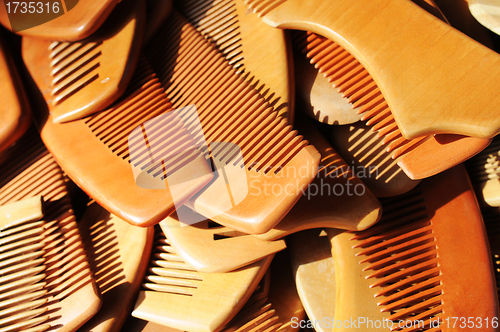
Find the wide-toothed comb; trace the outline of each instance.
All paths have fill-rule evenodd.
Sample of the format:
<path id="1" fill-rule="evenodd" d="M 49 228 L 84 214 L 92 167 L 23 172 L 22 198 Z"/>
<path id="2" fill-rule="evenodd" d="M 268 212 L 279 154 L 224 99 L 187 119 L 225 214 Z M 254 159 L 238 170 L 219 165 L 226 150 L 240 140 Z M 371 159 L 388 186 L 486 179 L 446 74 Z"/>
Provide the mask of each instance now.
<path id="1" fill-rule="evenodd" d="M 360 122 L 351 125 L 337 126 L 331 129 L 331 140 L 332 145 L 374 195 L 378 197 L 384 197 L 395 196 L 407 192 L 415 187 L 421 180 L 411 180 L 402 170 L 397 163 L 397 160 L 393 160 L 390 153 L 386 151 L 385 147 L 382 142 L 383 138 L 379 138 L 375 132 L 362 123 Z"/>
<path id="2" fill-rule="evenodd" d="M 61 124 L 54 124 L 50 115 L 42 124 L 41 131 L 42 138 L 47 146 L 57 158 L 62 168 L 88 195 L 110 212 L 129 223 L 142 226 L 149 226 L 159 222 L 176 210 L 166 175 L 181 187 L 176 203 L 181 204 L 209 183 L 213 176 L 209 165 L 202 154 L 195 151 L 186 155 L 180 154 L 172 158 L 171 152 L 149 146 L 138 136 L 130 145 L 137 158 L 133 163 L 129 151 L 129 137 L 136 128 L 171 109 L 171 105 L 160 83 L 145 59 L 142 59 L 134 75 L 131 84 L 121 100 L 113 106 L 94 115 L 83 119 Z M 161 127 L 157 139 L 178 148 L 187 148 L 192 137 L 173 112 L 165 126 Z M 28 57 L 34 54 L 29 50 L 40 49 L 34 45 L 48 42 L 25 38 L 23 42 L 23 52 L 28 69 L 32 71 L 33 77 L 39 86 L 44 82 L 43 77 L 31 68 L 40 64 Z M 148 170 L 156 165 L 161 168 L 165 167 L 163 174 L 157 174 L 148 178 Z M 152 153 L 158 158 L 157 163 L 140 160 L 142 155 Z M 156 185 L 155 189 L 151 189 L 150 184 Z M 164 186 L 158 190 L 158 184 Z"/>
<path id="3" fill-rule="evenodd" d="M 256 15 L 248 12 L 247 8 L 242 0 L 174 0 L 175 6 L 188 21 L 223 54 L 226 59 L 239 73 L 246 74 L 245 77 L 257 82 L 255 87 L 272 106 L 277 110 L 279 115 L 286 117 L 292 124 L 294 117 L 294 98 L 293 75 L 290 67 L 291 61 L 290 46 L 286 41 L 285 31 L 274 29 L 266 24 Z"/>
<path id="4" fill-rule="evenodd" d="M 264 275 L 274 255 L 269 256 L 247 267 L 229 273 L 207 273 L 197 272 L 183 261 L 181 257 L 174 252 L 168 241 L 157 225 L 157 233 L 150 266 L 146 276 L 134 310 L 131 314 L 135 317 L 178 329 L 190 331 L 216 331 L 230 321 L 238 312 L 250 297 Z"/>
<path id="5" fill-rule="evenodd" d="M 385 97 L 404 138 L 411 139 L 436 134 L 455 134 L 481 138 L 491 138 L 500 132 L 500 118 L 496 116 L 500 97 L 495 89 L 500 83 L 499 55 L 444 23 L 412 2 L 385 0 L 375 2 L 367 0 L 359 1 L 318 0 L 306 2 L 298 0 L 245 0 L 249 7 L 263 17 L 265 22 L 275 27 L 309 31 L 327 38 L 337 43 L 353 55 L 369 72 Z M 470 110 L 480 110 L 472 114 Z"/>
<path id="6" fill-rule="evenodd" d="M 177 211 L 182 209 L 187 210 L 181 215 L 191 214 L 195 217 L 200 217 L 201 222 L 191 225 L 185 225 L 176 213 L 168 217 L 159 224 L 173 249 L 183 260 L 197 271 L 202 272 L 217 272 L 221 273 L 231 271 L 258 261 L 287 247 L 283 240 L 274 242 L 260 240 L 253 236 L 220 225 L 210 220 L 207 220 L 186 207 L 182 206 Z"/>
<path id="7" fill-rule="evenodd" d="M 154 234 L 154 228 L 139 228 L 128 224 L 105 210 L 93 201 L 87 208 L 79 224 L 97 285 L 101 294 L 103 305 L 100 311 L 90 320 L 77 331 L 82 332 L 87 331 L 98 332 L 120 331 L 131 311 L 149 263 Z"/>
<path id="8" fill-rule="evenodd" d="M 408 140 L 403 137 L 394 119 L 392 111 L 377 84 L 367 71 L 355 57 L 344 49 L 338 44 L 321 36 L 311 33 L 297 32 L 296 37 L 297 43 L 310 61 L 348 101 L 367 124 L 381 138 L 383 143 L 387 145 L 387 151 L 392 153 L 392 158 L 397 160 L 398 164 L 411 179 L 420 179 L 428 177 L 461 163 L 479 152 L 489 144 L 490 140 L 454 135 L 435 135 Z M 442 158 L 445 154 L 448 158 Z"/>
<path id="9" fill-rule="evenodd" d="M 52 116 L 52 121 L 63 122 L 79 119 L 99 111 L 110 105 L 122 95 L 131 79 L 138 60 L 143 36 L 144 15 L 144 2 L 127 0 L 119 4 L 99 31 L 89 39 L 81 42 L 67 42 L 38 40 L 30 45 L 30 49 L 25 51 L 23 56 L 33 76 L 43 77 L 43 82 L 36 81 L 42 93 Z"/>
<path id="10" fill-rule="evenodd" d="M 26 8 L 28 4 L 12 2 L 3 0 L 0 8 L 0 23 L 8 29 L 22 35 L 45 39 L 65 41 L 78 41 L 88 37 L 96 31 L 101 26 L 120 0 L 64 0 L 45 3 L 29 3 L 29 8 Z M 36 10 L 36 13 L 31 10 Z"/>
<path id="11" fill-rule="evenodd" d="M 350 230 L 363 230 L 372 226 L 379 220 L 382 213 L 382 208 L 378 200 L 355 174 L 356 169 L 346 163 L 308 119 L 303 116 L 298 116 L 295 128 L 321 153 L 321 159 L 318 174 L 299 200 L 281 222 L 267 233 L 255 236 L 264 240 L 274 240 L 302 230 L 314 228 L 338 228 Z"/>
<path id="12" fill-rule="evenodd" d="M 0 109 L 0 153 L 21 137 L 28 128 L 31 122 L 31 115 L 29 106 L 21 83 L 18 76 L 13 60 L 10 55 L 3 35 L 0 33 L 0 78 L 0 91 L 2 91 L 3 99 Z"/>
<path id="13" fill-rule="evenodd" d="M 498 313 L 497 293 L 484 224 L 471 186 L 464 167 L 460 165 L 427 180 L 423 180 L 419 187 L 404 195 L 388 199 L 383 202 L 384 214 L 381 221 L 375 226 L 365 231 L 354 233 L 328 229 L 328 234 L 331 240 L 336 290 L 334 320 L 346 321 L 353 317 L 368 317 L 377 328 L 369 331 L 471 331 L 470 327 L 456 324 L 454 317 L 480 317 L 482 322 L 488 322 L 488 326 L 482 325 L 482 331 L 497 331 L 497 327 L 491 324 Z"/>
<path id="14" fill-rule="evenodd" d="M 195 211 L 216 222 L 243 232 L 253 234 L 266 232 L 278 223 L 290 209 L 316 174 L 319 157 L 318 151 L 293 130 L 286 120 L 279 117 L 278 112 L 255 91 L 250 84 L 229 65 L 223 56 L 202 37 L 181 15 L 174 11 L 166 24 L 146 49 L 145 53 L 166 89 L 166 93 L 174 108 L 180 109 L 189 105 L 196 111 L 183 116 L 188 127 L 200 122 L 203 133 L 196 134 L 198 141 L 206 141 L 210 147 L 211 158 L 218 171 L 219 177 L 187 203 Z M 284 193 L 285 186 L 291 194 Z M 275 188 L 272 194 L 269 188 Z"/>
<path id="15" fill-rule="evenodd" d="M 27 246 L 19 249 L 19 256 L 25 249 L 28 253 L 34 249 L 28 245 L 40 245 L 39 250 L 43 250 L 43 254 L 45 269 L 42 277 L 35 277 L 31 275 L 19 276 L 16 288 L 41 286 L 45 293 L 40 299 L 48 300 L 40 309 L 43 314 L 43 324 L 49 324 L 51 330 L 64 331 L 74 331 L 92 317 L 98 310 L 101 304 L 93 278 L 72 208 L 66 184 L 67 180 L 53 158 L 44 146 L 35 130 L 30 129 L 13 147 L 5 151 L 0 167 L 0 205 L 11 203 L 40 195 L 44 197 L 44 218 L 43 231 L 40 238 L 32 237 L 27 234 Z"/>

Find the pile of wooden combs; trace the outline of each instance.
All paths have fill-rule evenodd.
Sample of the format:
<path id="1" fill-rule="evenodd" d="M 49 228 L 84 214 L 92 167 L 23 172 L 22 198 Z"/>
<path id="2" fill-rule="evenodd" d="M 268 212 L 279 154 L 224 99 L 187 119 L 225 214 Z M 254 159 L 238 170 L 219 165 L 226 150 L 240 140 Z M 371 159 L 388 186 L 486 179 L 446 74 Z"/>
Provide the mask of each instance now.
<path id="1" fill-rule="evenodd" d="M 0 6 L 0 261 L 0 331 L 190 331 L 194 332 L 315 331 L 499 331 L 500 233 L 500 139 L 494 138 L 500 131 L 500 35 L 500 6 L 486 0 L 259 0 L 65 0 L 33 2 L 2 0 Z M 36 14 L 55 11 L 44 21 Z"/>

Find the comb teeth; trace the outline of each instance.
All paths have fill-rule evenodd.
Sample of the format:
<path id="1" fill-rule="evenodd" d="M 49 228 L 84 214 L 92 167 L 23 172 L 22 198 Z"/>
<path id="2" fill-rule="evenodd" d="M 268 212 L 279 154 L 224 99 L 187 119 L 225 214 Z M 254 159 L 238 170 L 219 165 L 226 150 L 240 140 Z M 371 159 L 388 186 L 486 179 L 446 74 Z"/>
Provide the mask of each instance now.
<path id="1" fill-rule="evenodd" d="M 21 225 L 18 232 L 11 229 L 2 230 L 2 233 L 12 234 L 4 239 L 0 238 L 4 245 L 0 248 L 0 269 L 20 257 L 33 257 L 33 261 L 25 262 L 26 268 L 15 273 L 20 273 L 15 282 L 17 292 L 2 284 L 0 286 L 2 293 L 0 300 L 3 304 L 11 297 L 31 293 L 40 295 L 40 299 L 29 298 L 25 299 L 26 304 L 38 303 L 37 309 L 30 309 L 31 315 L 23 316 L 8 324 L 21 324 L 23 329 L 32 328 L 36 331 L 45 329 L 46 325 L 33 327 L 46 321 L 49 317 L 43 315 L 46 311 L 59 310 L 60 302 L 91 281 L 91 273 L 69 198 L 64 177 L 56 162 L 46 149 L 34 129 L 19 141 L 14 150 L 8 151 L 10 159 L 4 162 L 0 168 L 0 204 L 6 204 L 34 196 L 43 196 L 46 202 L 43 225 L 38 222 L 32 223 L 33 227 Z M 20 239 L 18 246 L 15 242 L 8 243 L 9 239 Z M 37 266 L 30 266 L 31 262 L 37 262 Z M 9 248 L 10 252 L 6 252 L 5 248 Z M 51 321 L 51 325 L 58 322 Z"/>
<path id="2" fill-rule="evenodd" d="M 287 1 L 288 0 L 245 0 L 245 2 L 249 8 L 259 15 L 259 17 L 264 16 L 274 9 Z"/>
<path id="3" fill-rule="evenodd" d="M 277 113 L 241 75 L 236 75 L 235 71 L 215 49 L 205 41 L 193 27 L 185 22 L 180 15 L 175 15 L 164 29 L 169 34 L 158 37 L 149 44 L 146 54 L 163 85 L 166 87 L 166 94 L 174 109 L 189 105 L 196 105 L 199 117 L 207 142 L 232 142 L 240 147 L 245 165 L 250 169 L 262 169 L 267 172 L 274 168 L 276 173 L 303 148 L 307 145 L 285 120 L 279 118 Z M 192 126 L 193 119 L 184 119 L 187 126 Z M 214 158 L 219 158 L 217 153 L 211 153 Z M 178 43 L 179 38 L 182 42 Z"/>
<path id="4" fill-rule="evenodd" d="M 308 32 L 294 32 L 294 41 L 310 61 L 338 91 L 351 103 L 353 108 L 359 108 L 357 114 L 363 114 L 361 119 L 376 132 L 378 137 L 383 137 L 382 141 L 387 147 L 387 152 L 393 152 L 392 158 L 395 159 L 410 151 L 418 145 L 422 144 L 425 139 L 406 140 L 401 133 L 386 101 L 377 85 L 368 72 L 355 57 L 336 43 L 324 37 Z"/>
<path id="5" fill-rule="evenodd" d="M 466 163 L 469 174 L 473 183 L 477 183 L 498 179 L 500 178 L 500 139 L 494 139 L 490 145 L 484 150 L 476 156 L 472 158 Z"/>
<path id="6" fill-rule="evenodd" d="M 55 106 L 60 104 L 72 96 L 99 77 L 98 69 L 100 65 L 99 58 L 101 55 L 100 46 L 103 42 L 93 43 L 80 43 L 58 42 L 54 42 L 49 46 L 50 56 L 51 74 L 52 80 L 51 84 L 52 88 L 52 104 Z"/>
<path id="7" fill-rule="evenodd" d="M 241 73 L 244 72 L 244 56 L 242 52 L 242 48 L 239 23 L 235 5 L 235 0 L 214 0 L 201 3 L 195 1 L 191 2 L 185 1 L 175 1 L 176 6 L 180 11 L 207 40 L 214 43 L 215 47 L 221 52 L 229 63 L 231 65 Z"/>
<path id="8" fill-rule="evenodd" d="M 279 322 L 279 318 L 276 314 L 275 310 L 272 308 L 270 303 L 266 303 L 267 298 L 265 298 L 254 301 L 249 301 L 242 310 L 222 331 L 247 332 L 267 331 L 269 332 L 278 330 L 283 325 Z"/>
<path id="9" fill-rule="evenodd" d="M 430 326 L 429 321 L 442 314 L 442 290 L 436 244 L 432 226 L 424 197 L 419 187 L 408 193 L 397 197 L 383 200 L 384 215 L 379 223 L 368 230 L 356 233 L 351 240 L 360 260 L 360 264 L 364 264 L 365 278 L 372 280 L 370 286 L 379 288 L 375 296 L 379 299 L 380 312 L 387 312 L 391 315 L 387 319 L 397 322 L 401 320 L 406 321 L 424 321 L 426 328 Z"/>
<path id="10" fill-rule="evenodd" d="M 184 296 L 193 296 L 197 289 L 199 283 L 203 281 L 199 273 L 197 272 L 187 264 L 176 254 L 161 230 L 158 226 L 155 226 L 155 241 L 153 246 L 152 259 L 142 287 L 147 290 L 151 290 L 159 292 L 168 293 Z"/>

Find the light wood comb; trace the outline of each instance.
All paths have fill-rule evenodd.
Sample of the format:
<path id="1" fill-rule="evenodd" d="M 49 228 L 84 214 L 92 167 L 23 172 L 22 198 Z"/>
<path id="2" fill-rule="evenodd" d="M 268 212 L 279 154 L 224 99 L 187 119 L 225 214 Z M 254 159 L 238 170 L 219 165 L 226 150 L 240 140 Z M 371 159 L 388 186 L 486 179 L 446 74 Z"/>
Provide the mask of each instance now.
<path id="1" fill-rule="evenodd" d="M 336 304 L 334 318 L 343 321 L 352 317 L 370 317 L 373 321 L 394 320 L 396 329 L 400 320 L 418 322 L 422 331 L 470 331 L 468 327 L 452 326 L 453 317 L 468 316 L 491 320 L 498 315 L 498 301 L 484 224 L 464 167 L 460 165 L 421 183 L 419 187 L 407 194 L 383 201 L 384 214 L 381 221 L 371 229 L 356 233 L 345 232 L 329 229 L 328 234 L 331 240 L 335 271 Z M 490 323 L 480 330 L 497 331 Z M 391 331 L 386 327 L 369 329 L 373 331 Z M 410 331 L 412 328 L 402 328 L 401 331 Z"/>
<path id="2" fill-rule="evenodd" d="M 500 34 L 500 6 L 497 1 L 485 0 L 467 0 L 471 14 L 484 26 L 497 34 Z"/>
<path id="3" fill-rule="evenodd" d="M 259 92 L 276 110 L 278 114 L 288 119 L 291 124 L 294 118 L 294 97 L 293 74 L 290 67 L 291 62 L 290 47 L 284 31 L 275 29 L 262 22 L 262 20 L 253 13 L 249 13 L 244 3 L 240 0 L 174 0 L 175 6 L 180 12 L 205 38 L 214 43 L 216 47 L 236 70 L 255 83 L 255 87 Z"/>
<path id="4" fill-rule="evenodd" d="M 62 124 L 54 124 L 50 115 L 42 124 L 41 132 L 42 138 L 54 155 L 58 157 L 62 168 L 87 194 L 106 209 L 118 217 L 134 225 L 147 226 L 154 225 L 172 213 L 176 209 L 167 181 L 167 174 L 182 184 L 182 179 L 187 180 L 182 187 L 184 197 L 179 198 L 180 205 L 212 180 L 211 168 L 201 153 L 192 152 L 187 155 L 181 154 L 162 165 L 163 159 L 170 155 L 171 151 L 157 150 L 141 145 L 142 140 L 137 137 L 135 145 L 130 145 L 137 155 L 154 153 L 158 160 L 152 165 L 146 161 L 131 164 L 128 142 L 129 137 L 133 131 L 144 123 L 170 110 L 172 106 L 158 80 L 145 59 L 142 59 L 123 99 L 117 104 L 90 117 Z M 191 140 L 189 132 L 183 128 L 182 121 L 172 117 L 157 139 L 167 142 L 178 148 L 186 148 L 186 142 Z M 135 180 L 132 167 L 139 170 L 148 167 L 165 167 L 164 172 L 151 178 L 164 184 L 165 189 L 148 189 L 149 187 L 140 187 Z M 24 56 L 28 57 L 32 49 L 45 50 L 48 42 L 25 38 L 23 42 Z M 40 87 L 43 77 L 32 70 L 33 77 Z M 29 70 L 38 62 L 26 61 Z M 47 58 L 42 55 L 41 59 Z"/>
<path id="5" fill-rule="evenodd" d="M 184 225 L 175 212 L 159 224 L 168 239 L 170 244 L 175 251 L 183 260 L 197 271 L 202 272 L 217 272 L 221 273 L 231 271 L 258 261 L 287 247 L 283 240 L 270 242 L 260 240 L 253 236 L 233 230 L 201 217 L 202 221 L 192 225 Z M 186 213 L 197 214 L 190 210 L 186 207 L 182 206 L 177 211 L 184 209 L 189 211 L 182 212 L 184 216 Z"/>
<path id="6" fill-rule="evenodd" d="M 22 18 L 14 24 L 9 20 L 5 5 L 0 6 L 0 23 L 8 29 L 22 35 L 45 39 L 64 41 L 78 41 L 87 38 L 97 30 L 102 25 L 113 9 L 121 0 L 62 0 L 58 2 L 59 8 L 59 15 L 52 20 L 48 21 L 45 19 L 50 16 L 51 7 L 43 7 L 40 14 L 40 7 L 34 9 L 39 13 L 35 15 L 32 14 Z M 33 26 L 33 20 L 40 21 L 39 25 Z M 14 2 L 11 5 L 12 14 L 14 11 Z M 20 6 L 17 11 L 22 11 Z M 48 14 L 45 10 L 49 10 Z M 7 2 L 3 0 L 2 3 Z"/>
<path id="7" fill-rule="evenodd" d="M 28 128 L 31 122 L 31 115 L 29 106 L 22 86 L 18 76 L 14 62 L 9 53 L 3 34 L 0 32 L 0 78 L 0 91 L 2 91 L 3 99 L 0 109 L 0 153 L 22 136 Z"/>
<path id="8" fill-rule="evenodd" d="M 43 95 L 54 122 L 65 122 L 80 119 L 106 108 L 119 98 L 124 92 L 131 79 L 138 60 L 142 41 L 145 21 L 144 2 L 127 0 L 119 4 L 99 31 L 89 39 L 81 42 L 64 42 L 56 41 L 50 42 L 33 38 L 33 43 L 22 41 L 28 45 L 29 50 L 23 51 L 23 57 L 29 68 L 32 75 L 40 78 L 37 83 Z"/>
<path id="9" fill-rule="evenodd" d="M 320 167 L 317 176 L 303 195 L 281 222 L 267 233 L 255 236 L 264 240 L 275 240 L 292 233 L 311 228 L 338 228 L 352 230 L 363 230 L 372 226 L 379 220 L 382 213 L 381 204 L 360 179 L 354 174 L 356 170 L 346 163 L 308 119 L 298 116 L 295 128 L 312 144 L 317 148 L 321 155 Z"/>
<path id="10" fill-rule="evenodd" d="M 468 159 L 482 150 L 489 144 L 490 140 L 454 135 L 432 135 L 410 140 L 404 138 L 395 122 L 392 110 L 372 77 L 356 58 L 336 43 L 316 34 L 298 32 L 295 39 L 308 59 L 348 101 L 366 123 L 375 131 L 387 148 L 403 171 L 412 179 L 421 179 L 431 176 L 456 165 Z M 442 158 L 444 154 L 448 158 Z"/>
<path id="11" fill-rule="evenodd" d="M 210 151 L 212 160 L 221 170 L 217 179 L 186 203 L 197 212 L 221 224 L 246 233 L 253 234 L 266 232 L 279 222 L 300 196 L 300 191 L 306 188 L 316 174 L 319 157 L 318 152 L 298 135 L 285 120 L 280 118 L 275 110 L 230 66 L 222 55 L 214 48 L 179 14 L 174 11 L 167 23 L 144 51 L 164 86 L 174 109 L 195 104 L 198 114 L 185 119 L 189 126 L 199 118 L 205 136 L 198 135 L 198 140 L 206 140 L 207 144 L 222 143 Z M 282 189 L 281 193 L 266 191 L 265 186 Z M 226 182 L 226 176 L 232 171 L 239 174 Z M 285 186 L 291 191 L 291 196 L 284 193 Z M 232 197 L 228 191 L 230 185 Z M 244 172 L 242 177 L 238 170 Z"/>
<path id="12" fill-rule="evenodd" d="M 148 265 L 154 237 L 154 228 L 139 228 L 128 224 L 105 210 L 93 201 L 87 208 L 79 224 L 97 285 L 101 294 L 103 305 L 100 311 L 90 320 L 77 331 L 82 332 L 87 331 L 98 332 L 105 332 L 120 331 L 133 307 Z"/>
<path id="13" fill-rule="evenodd" d="M 35 305 L 36 314 L 23 318 L 33 319 L 33 323 L 59 331 L 74 331 L 88 320 L 98 311 L 101 304 L 73 212 L 66 185 L 67 180 L 50 154 L 43 145 L 36 131 L 31 129 L 13 147 L 6 151 L 0 166 L 0 205 L 12 203 L 33 197 L 43 196 L 45 201 L 43 222 L 35 227 L 43 227 L 41 234 L 30 235 L 28 229 L 24 235 L 27 243 L 6 254 L 20 255 L 38 250 L 42 251 L 45 268 L 43 274 L 35 273 L 20 274 L 15 284 L 19 293 L 31 291 L 41 292 L 38 299 L 26 298 L 25 306 Z M 12 284 L 3 285 L 6 297 L 16 294 L 11 292 Z M 19 322 L 22 317 L 11 315 L 10 322 L 4 321 L 2 325 Z"/>
<path id="14" fill-rule="evenodd" d="M 412 2 L 387 0 L 373 2 L 368 0 L 352 2 L 331 0 L 327 1 L 314 1 L 305 3 L 299 0 L 245 0 L 249 7 L 263 17 L 264 21 L 274 27 L 310 31 L 334 41 L 356 57 L 374 79 L 388 103 L 403 137 L 410 139 L 435 134 L 454 134 L 489 139 L 499 133 L 500 119 L 496 115 L 500 97 L 494 90 L 500 81 L 499 55 L 447 25 Z M 482 111 L 470 114 L 475 109 Z"/>
<path id="15" fill-rule="evenodd" d="M 216 331 L 229 322 L 238 312 L 250 297 L 264 275 L 272 259 L 273 255 L 242 269 L 226 273 L 205 273 L 197 272 L 182 260 L 172 249 L 168 240 L 158 227 L 151 263 L 132 315 L 135 317 L 182 330 L 193 331 Z"/>

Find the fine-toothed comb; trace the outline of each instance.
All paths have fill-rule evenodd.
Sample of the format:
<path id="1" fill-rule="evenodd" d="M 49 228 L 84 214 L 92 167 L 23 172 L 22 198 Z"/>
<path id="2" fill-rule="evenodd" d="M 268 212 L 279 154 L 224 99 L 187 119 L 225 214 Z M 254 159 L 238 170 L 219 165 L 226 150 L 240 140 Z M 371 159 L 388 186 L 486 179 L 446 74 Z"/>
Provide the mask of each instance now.
<path id="1" fill-rule="evenodd" d="M 44 205 L 43 232 L 39 235 L 26 233 L 26 245 L 15 250 L 16 255 L 42 249 L 45 268 L 42 274 L 29 273 L 25 275 L 20 274 L 14 284 L 3 285 L 0 297 L 7 298 L 16 294 L 33 290 L 42 292 L 38 299 L 27 298 L 26 307 L 40 300 L 46 300 L 42 305 L 37 302 L 39 312 L 30 318 L 40 317 L 40 324 L 49 325 L 51 330 L 64 331 L 74 331 L 92 317 L 98 310 L 101 304 L 75 218 L 66 185 L 67 180 L 53 158 L 44 146 L 35 130 L 30 129 L 14 146 L 5 152 L 0 168 L 0 206 L 37 196 L 44 196 Z M 9 317 L 12 321 L 18 320 L 16 314 Z M 5 320 L 2 325 L 10 324 Z"/>
<path id="2" fill-rule="evenodd" d="M 305 318 L 305 313 L 297 293 L 290 265 L 288 254 L 285 252 L 280 252 L 276 256 L 271 265 L 270 270 L 263 279 L 261 284 L 235 318 L 220 331 L 223 332 L 235 332 L 278 331 L 282 332 L 299 330 L 299 322 Z"/>
<path id="3" fill-rule="evenodd" d="M 484 26 L 497 34 L 500 34 L 500 5 L 497 1 L 485 0 L 467 0 L 471 14 L 474 16 L 476 20 Z"/>
<path id="4" fill-rule="evenodd" d="M 174 11 L 166 24 L 146 49 L 145 53 L 166 89 L 166 93 L 174 108 L 179 109 L 193 104 L 198 112 L 183 117 L 189 128 L 199 123 L 203 132 L 196 135 L 198 141 L 205 141 L 210 145 L 211 158 L 217 169 L 218 177 L 208 186 L 188 202 L 189 206 L 207 218 L 231 228 L 250 234 L 264 233 L 276 225 L 292 207 L 317 173 L 320 154 L 290 127 L 287 121 L 278 116 L 278 112 L 240 75 L 227 63 L 226 59 L 193 28 L 181 15 Z"/>
<path id="5" fill-rule="evenodd" d="M 168 241 L 157 225 L 156 237 L 151 263 L 133 312 L 132 316 L 178 329 L 196 332 L 201 331 L 216 331 L 230 321 L 238 312 L 250 297 L 264 275 L 274 255 L 268 257 L 245 268 L 226 273 L 205 273 L 197 272 L 183 261 L 181 257 L 174 252 Z"/>
<path id="6" fill-rule="evenodd" d="M 458 323 L 454 317 L 471 317 L 480 318 L 482 325 L 481 331 L 498 331 L 492 322 L 498 314 L 497 293 L 485 228 L 476 200 L 464 167 L 460 165 L 421 183 L 419 187 L 407 194 L 383 201 L 384 214 L 381 221 L 370 229 L 358 233 L 344 232 L 331 229 L 327 230 L 332 246 L 332 254 L 335 265 L 334 273 L 336 291 L 334 321 L 347 321 L 354 317 L 369 317 L 372 323 L 367 320 L 363 324 L 375 324 L 376 330 L 370 327 L 370 331 L 470 331 L 471 327 Z M 368 325 L 361 326 L 368 329 Z"/>
<path id="7" fill-rule="evenodd" d="M 392 153 L 392 157 L 409 177 L 413 179 L 422 179 L 436 174 L 454 166 L 466 160 L 479 152 L 489 144 L 490 140 L 456 135 L 435 135 L 408 140 L 403 137 L 395 121 L 387 100 L 383 96 L 377 84 L 367 71 L 356 58 L 336 43 L 323 37 L 311 33 L 297 32 L 294 39 L 310 61 L 333 85 L 338 90 L 332 93 L 340 93 L 357 109 L 357 113 L 362 115 L 361 119 L 371 126 L 387 147 L 387 151 Z"/>
<path id="8" fill-rule="evenodd" d="M 381 138 L 377 137 L 377 134 L 369 129 L 365 124 L 359 122 L 354 124 L 332 128 L 331 142 L 333 146 L 356 174 L 376 197 L 384 197 L 395 196 L 407 192 L 415 187 L 421 180 L 411 180 L 397 164 L 397 160 L 392 160 L 391 153 L 387 152 Z"/>
<path id="9" fill-rule="evenodd" d="M 78 41 L 87 38 L 92 34 L 102 25 L 113 9 L 121 0 L 63 0 L 46 3 L 38 2 L 27 3 L 3 0 L 0 9 L 0 22 L 4 27 L 21 35 L 44 39 L 67 41 Z"/>
<path id="10" fill-rule="evenodd" d="M 276 110 L 278 114 L 288 119 L 291 124 L 294 118 L 294 99 L 293 75 L 290 67 L 291 61 L 290 46 L 286 39 L 285 32 L 268 26 L 256 15 L 248 11 L 242 0 L 174 0 L 175 6 L 186 19 L 207 39 L 214 44 L 232 66 L 240 73 L 253 80 L 256 88 L 259 92 Z"/>
<path id="11" fill-rule="evenodd" d="M 173 249 L 183 260 L 197 271 L 202 272 L 228 272 L 255 262 L 286 248 L 286 244 L 283 240 L 279 241 L 267 241 L 259 240 L 254 236 L 239 232 L 227 227 L 222 226 L 210 220 L 206 220 L 185 206 L 181 206 L 177 211 L 182 209 L 187 210 L 182 212 L 183 216 L 190 214 L 202 221 L 192 225 L 185 225 L 176 213 L 168 217 L 159 224 Z"/>
<path id="12" fill-rule="evenodd" d="M 487 148 L 467 162 L 466 166 L 477 196 L 479 201 L 493 207 L 500 207 L 500 139 L 495 138 Z"/>
<path id="13" fill-rule="evenodd" d="M 337 43 L 355 57 L 369 71 L 387 102 L 403 137 L 410 139 L 436 134 L 455 134 L 481 138 L 491 138 L 500 132 L 500 117 L 496 117 L 499 106 L 500 96 L 494 89 L 500 85 L 500 55 L 464 35 L 410 1 L 381 0 L 376 2 L 368 0 L 357 1 L 319 0 L 304 2 L 300 0 L 245 0 L 249 7 L 263 17 L 264 21 L 274 27 L 309 31 L 327 38 Z M 358 83 L 362 90 L 370 89 L 362 79 Z"/>
<path id="14" fill-rule="evenodd" d="M 172 157 L 172 151 L 164 151 L 162 146 L 150 147 L 141 137 L 137 137 L 130 147 L 137 158 L 133 162 L 129 152 L 129 137 L 136 128 L 171 109 L 171 105 L 160 83 L 144 58 L 138 65 L 131 83 L 122 100 L 113 106 L 92 116 L 79 120 L 61 124 L 54 124 L 50 115 L 46 120 L 41 129 L 42 138 L 47 146 L 58 159 L 61 166 L 65 171 L 86 193 L 107 210 L 120 218 L 134 225 L 147 226 L 156 224 L 175 211 L 174 201 L 167 180 L 167 174 L 173 183 L 181 187 L 182 195 L 178 195 L 176 203 L 181 204 L 209 183 L 213 176 L 212 171 L 204 156 L 196 151 Z M 154 133 L 157 140 L 175 148 L 188 149 L 191 136 L 180 120 L 174 114 L 166 118 L 167 124 Z M 23 42 L 23 53 L 26 59 L 35 47 L 34 43 L 44 43 L 37 40 L 25 38 Z M 152 153 L 157 159 L 155 163 L 140 159 Z M 40 85 L 43 81 L 43 77 L 36 76 L 37 72 L 32 70 L 34 80 Z M 159 181 L 163 188 L 152 189 L 149 182 Z M 26 62 L 29 69 L 40 64 L 31 60 Z M 149 170 L 161 170 L 148 179 Z M 138 170 L 137 180 L 133 177 Z"/>
<path id="15" fill-rule="evenodd" d="M 120 97 L 126 89 L 131 79 L 139 57 L 143 34 L 144 16 L 144 1 L 125 0 L 119 4 L 99 31 L 89 39 L 82 42 L 65 42 L 55 41 L 51 42 L 31 37 L 23 42 L 28 48 L 23 51 L 23 57 L 33 76 L 40 77 L 36 82 L 46 102 L 53 122 L 65 122 L 79 119 L 99 111 L 110 105 Z"/>
<path id="16" fill-rule="evenodd" d="M 335 280 L 335 268 L 329 241 L 324 230 L 320 229 L 312 229 L 306 231 L 294 234 L 289 237 L 287 241 L 289 246 L 292 264 L 292 268 L 299 297 L 310 321 L 315 322 L 314 327 L 315 331 L 322 332 L 331 331 L 333 326 L 326 326 L 322 323 L 330 323 L 322 320 L 326 317 L 331 318 L 335 312 L 335 301 L 336 297 Z"/>
<path id="17" fill-rule="evenodd" d="M 0 91 L 2 91 L 3 100 L 0 106 L 0 153 L 22 136 L 28 128 L 31 122 L 31 116 L 29 106 L 15 67 L 13 60 L 8 52 L 7 46 L 4 39 L 4 35 L 0 34 Z"/>
<path id="18" fill-rule="evenodd" d="M 140 228 L 130 225 L 111 214 L 93 202 L 87 208 L 79 224 L 97 285 L 101 294 L 103 305 L 100 311 L 90 320 L 77 331 L 82 332 L 87 331 L 98 332 L 109 332 L 120 331 L 132 309 L 148 266 L 154 237 L 154 228 Z"/>
<path id="19" fill-rule="evenodd" d="M 295 128 L 321 153 L 321 159 L 318 174 L 299 200 L 285 217 L 270 231 L 257 237 L 264 240 L 274 240 L 302 230 L 314 228 L 337 228 L 351 230 L 363 230 L 372 226 L 379 220 L 382 213 L 382 208 L 378 200 L 355 174 L 356 170 L 346 163 L 321 134 L 304 116 L 298 116 Z"/>

